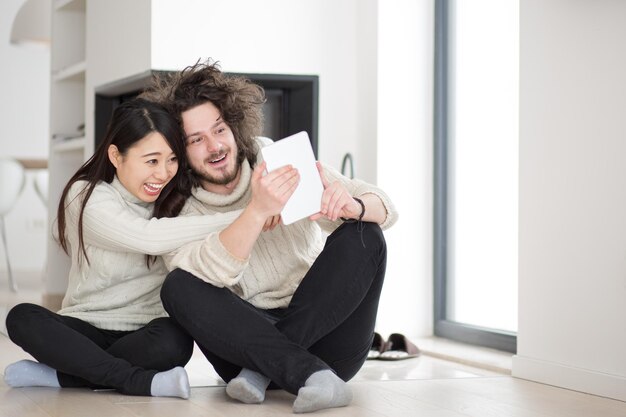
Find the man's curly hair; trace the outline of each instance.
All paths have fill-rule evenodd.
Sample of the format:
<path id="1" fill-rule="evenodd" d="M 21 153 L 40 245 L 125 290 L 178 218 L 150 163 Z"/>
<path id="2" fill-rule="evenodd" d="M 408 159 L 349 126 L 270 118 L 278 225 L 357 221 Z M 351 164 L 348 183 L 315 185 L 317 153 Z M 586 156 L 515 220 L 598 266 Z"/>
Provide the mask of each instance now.
<path id="1" fill-rule="evenodd" d="M 263 124 L 262 106 L 265 101 L 265 94 L 263 88 L 253 83 L 246 77 L 224 74 L 217 63 L 210 60 L 199 62 L 176 73 L 158 73 L 154 76 L 151 84 L 141 96 L 146 99 L 159 102 L 171 112 L 182 126 L 182 113 L 192 108 L 207 102 L 213 103 L 219 110 L 223 120 L 232 130 L 238 149 L 238 161 L 248 160 L 251 166 L 255 166 L 258 147 L 254 138 L 262 134 Z"/>

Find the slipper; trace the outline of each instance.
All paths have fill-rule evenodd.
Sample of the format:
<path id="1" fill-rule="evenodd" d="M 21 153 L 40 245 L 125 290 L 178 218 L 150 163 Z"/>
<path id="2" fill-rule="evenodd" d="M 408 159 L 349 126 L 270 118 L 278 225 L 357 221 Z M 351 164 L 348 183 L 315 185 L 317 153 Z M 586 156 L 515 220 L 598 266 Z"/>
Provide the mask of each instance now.
<path id="1" fill-rule="evenodd" d="M 398 333 L 395 333 L 390 335 L 385 345 L 385 350 L 376 358 L 380 360 L 401 360 L 419 356 L 421 352 L 417 346 L 412 343 L 403 335 Z"/>
<path id="2" fill-rule="evenodd" d="M 377 359 L 380 355 L 383 350 L 385 344 L 381 335 L 375 332 L 373 340 L 372 345 L 368 353 L 367 359 Z"/>

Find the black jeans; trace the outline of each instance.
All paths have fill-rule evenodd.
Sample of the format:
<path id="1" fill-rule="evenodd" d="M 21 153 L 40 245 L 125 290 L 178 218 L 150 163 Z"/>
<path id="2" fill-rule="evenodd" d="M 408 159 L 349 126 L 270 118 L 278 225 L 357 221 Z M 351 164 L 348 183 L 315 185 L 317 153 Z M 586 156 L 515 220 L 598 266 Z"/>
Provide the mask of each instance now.
<path id="1" fill-rule="evenodd" d="M 346 381 L 353 377 L 363 364 L 371 345 L 386 265 L 386 245 L 381 229 L 376 223 L 345 223 L 328 237 L 325 247 L 296 290 L 288 307 L 284 309 L 264 310 L 256 308 L 227 289 L 213 286 L 180 269 L 170 272 L 163 285 L 161 295 L 166 311 L 189 332 L 219 375 L 227 382 L 236 376 L 243 367 L 265 375 L 281 388 L 295 394 L 311 374 L 320 370 L 331 369 Z"/>
<path id="2" fill-rule="evenodd" d="M 158 372 L 185 365 L 189 360 L 193 351 L 193 340 L 171 318 L 162 318 L 154 319 L 145 326 L 135 331 L 114 331 L 100 329 L 79 319 L 54 313 L 38 305 L 24 303 L 14 307 L 7 315 L 6 324 L 10 339 L 37 360 L 57 370 L 58 381 L 62 387 L 114 388 L 125 394 L 136 395 L 149 395 L 153 376 Z"/>

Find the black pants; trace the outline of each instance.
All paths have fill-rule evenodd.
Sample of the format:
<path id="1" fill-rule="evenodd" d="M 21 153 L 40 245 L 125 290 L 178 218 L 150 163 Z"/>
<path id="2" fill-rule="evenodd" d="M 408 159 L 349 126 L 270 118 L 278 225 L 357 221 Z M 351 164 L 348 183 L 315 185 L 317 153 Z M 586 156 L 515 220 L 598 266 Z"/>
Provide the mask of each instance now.
<path id="1" fill-rule="evenodd" d="M 295 394 L 311 374 L 320 370 L 331 369 L 346 381 L 353 377 L 364 363 L 372 341 L 379 300 L 386 268 L 386 246 L 380 226 L 370 223 L 345 223 L 328 237 L 325 247 L 298 287 L 288 307 L 284 309 L 261 310 L 241 299 L 228 289 L 215 287 L 180 269 L 175 270 L 168 275 L 162 287 L 161 297 L 166 310 L 191 335 L 219 375 L 227 382 L 236 376 L 243 367 L 265 375 L 281 388 Z"/>
<path id="2" fill-rule="evenodd" d="M 153 320 L 145 326 L 135 331 L 113 331 L 100 329 L 77 318 L 59 315 L 37 305 L 24 303 L 14 307 L 7 315 L 6 324 L 10 339 L 39 361 L 55 369 L 61 387 L 113 388 L 125 394 L 136 395 L 150 395 L 150 389 L 153 376 L 158 372 L 185 365 L 190 359 L 193 349 L 193 341 L 171 318 L 159 318 Z"/>

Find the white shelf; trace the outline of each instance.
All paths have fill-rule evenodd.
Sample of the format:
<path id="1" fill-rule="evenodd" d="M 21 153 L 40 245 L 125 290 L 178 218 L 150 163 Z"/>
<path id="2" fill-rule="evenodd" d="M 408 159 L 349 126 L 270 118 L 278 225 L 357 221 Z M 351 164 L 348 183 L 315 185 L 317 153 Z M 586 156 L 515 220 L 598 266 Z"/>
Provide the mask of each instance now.
<path id="1" fill-rule="evenodd" d="M 55 82 L 64 81 L 74 80 L 79 81 L 84 81 L 85 74 L 86 70 L 86 61 L 82 61 L 75 64 L 68 66 L 57 71 L 53 75 L 53 79 Z"/>
<path id="2" fill-rule="evenodd" d="M 55 10 L 60 11 L 60 10 L 85 11 L 85 0 L 55 0 L 54 5 Z"/>
<path id="3" fill-rule="evenodd" d="M 66 152 L 78 150 L 83 150 L 86 144 L 86 140 L 84 136 L 80 137 L 66 140 L 57 142 L 53 141 L 51 144 L 51 149 L 55 152 Z"/>

